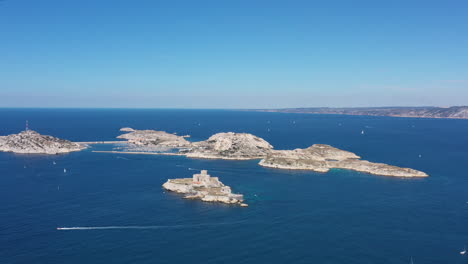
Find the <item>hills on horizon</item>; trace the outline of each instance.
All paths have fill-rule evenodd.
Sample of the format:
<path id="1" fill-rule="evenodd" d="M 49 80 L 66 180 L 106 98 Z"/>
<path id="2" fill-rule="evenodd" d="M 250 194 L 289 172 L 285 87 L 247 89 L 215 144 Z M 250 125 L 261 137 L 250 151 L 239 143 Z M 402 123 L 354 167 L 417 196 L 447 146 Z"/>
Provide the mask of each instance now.
<path id="1" fill-rule="evenodd" d="M 346 107 L 342 108 L 324 107 L 313 107 L 291 108 L 269 109 L 256 109 L 251 111 L 268 112 L 297 113 L 320 114 L 356 115 L 377 116 L 405 117 L 420 118 L 438 118 L 461 119 L 468 119 L 468 106 L 434 107 L 436 106 L 422 106 L 418 107 Z"/>
<path id="2" fill-rule="evenodd" d="M 468 106 L 452 106 L 448 107 L 426 106 L 383 106 L 381 107 L 309 107 L 287 108 L 232 108 L 160 108 L 156 107 L 152 108 L 139 108 L 117 107 L 62 107 L 19 107 L 18 109 L 63 109 L 110 109 L 136 109 L 166 109 L 195 110 L 232 110 L 258 112 L 298 113 L 313 114 L 324 114 L 347 115 L 380 116 L 400 117 L 421 118 L 435 118 L 458 119 L 468 119 Z M 17 109 L 16 107 L 0 107 L 0 109 Z"/>

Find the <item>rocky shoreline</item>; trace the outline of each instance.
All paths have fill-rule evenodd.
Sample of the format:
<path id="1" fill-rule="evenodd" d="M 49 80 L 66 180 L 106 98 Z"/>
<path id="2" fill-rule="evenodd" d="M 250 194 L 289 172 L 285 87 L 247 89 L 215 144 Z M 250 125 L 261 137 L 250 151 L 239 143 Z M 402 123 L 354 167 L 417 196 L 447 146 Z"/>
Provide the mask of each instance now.
<path id="1" fill-rule="evenodd" d="M 385 176 L 404 177 L 428 177 L 426 173 L 409 168 L 405 168 L 379 163 L 375 163 L 360 159 L 360 157 L 353 153 L 335 148 L 331 146 L 322 144 L 316 144 L 306 149 L 284 150 L 274 150 L 258 163 L 262 166 L 281 169 L 300 170 L 309 170 L 317 172 L 327 172 L 331 169 L 345 169 L 377 175 Z"/>
<path id="2" fill-rule="evenodd" d="M 379 163 L 375 163 L 363 160 L 357 155 L 351 152 L 338 149 L 328 145 L 320 144 L 316 144 L 306 149 L 284 150 L 274 150 L 273 146 L 263 139 L 254 135 L 246 133 L 235 133 L 231 132 L 214 134 L 205 141 L 193 142 L 188 141 L 183 137 L 168 133 L 163 131 L 145 130 L 137 130 L 129 128 L 125 128 L 126 131 L 133 131 L 117 138 L 127 138 L 129 143 L 135 146 L 140 146 L 139 150 L 151 151 L 151 150 L 164 148 L 177 150 L 175 152 L 165 153 L 161 151 L 157 154 L 166 155 L 181 155 L 191 158 L 235 160 L 245 160 L 260 159 L 259 165 L 266 167 L 281 169 L 298 170 L 309 170 L 317 172 L 327 172 L 332 168 L 352 170 L 376 175 L 400 177 L 428 177 L 426 173 L 409 168 L 405 168 Z M 144 151 L 138 152 L 145 155 Z"/>
<path id="3" fill-rule="evenodd" d="M 11 152 L 25 154 L 49 154 L 49 155 L 73 152 L 82 150 L 88 147 L 84 144 L 75 143 L 70 141 L 46 135 L 42 135 L 32 130 L 26 130 L 17 134 L 13 134 L 6 136 L 0 136 L 0 151 L 7 152 Z"/>
<path id="4" fill-rule="evenodd" d="M 237 204 L 244 207 L 249 206 L 243 202 L 244 200 L 243 195 L 232 193 L 231 188 L 223 184 L 218 177 L 211 177 L 206 170 L 202 170 L 200 174 L 194 174 L 192 178 L 170 179 L 162 185 L 164 189 L 175 192 L 185 194 L 184 198 L 189 199 L 198 199 L 207 202 L 216 202 L 228 204 Z"/>
<path id="5" fill-rule="evenodd" d="M 231 132 L 214 134 L 206 140 L 195 142 L 188 141 L 186 136 L 180 136 L 162 131 L 148 130 L 136 130 L 132 128 L 124 128 L 120 130 L 126 133 L 117 137 L 128 141 L 121 141 L 126 144 L 124 151 L 95 151 L 100 152 L 137 154 L 172 155 L 185 156 L 189 158 L 236 160 L 260 160 L 259 165 L 272 168 L 294 170 L 309 170 L 317 172 L 327 172 L 331 169 L 347 169 L 377 175 L 400 177 L 428 177 L 426 173 L 409 168 L 405 168 L 379 163 L 375 163 L 363 160 L 357 155 L 351 152 L 338 149 L 328 145 L 316 144 L 304 149 L 284 150 L 275 150 L 272 145 L 265 140 L 252 134 Z M 87 145 L 40 134 L 31 130 L 27 130 L 20 133 L 6 136 L 0 136 L 0 151 L 30 154 L 52 154 L 67 153 L 86 149 Z"/>

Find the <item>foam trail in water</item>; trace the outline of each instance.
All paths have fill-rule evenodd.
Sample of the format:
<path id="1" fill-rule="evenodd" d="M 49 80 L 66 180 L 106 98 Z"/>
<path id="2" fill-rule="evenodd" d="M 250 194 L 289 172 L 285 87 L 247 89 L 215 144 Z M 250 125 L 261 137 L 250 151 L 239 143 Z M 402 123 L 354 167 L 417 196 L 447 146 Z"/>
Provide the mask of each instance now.
<path id="1" fill-rule="evenodd" d="M 206 224 L 184 225 L 176 225 L 166 226 L 162 225 L 158 226 L 99 226 L 77 227 L 57 227 L 57 230 L 101 230 L 122 229 L 173 229 L 194 228 L 207 227 L 211 226 L 228 225 L 239 223 L 242 223 L 240 222 L 232 222 L 228 223 L 216 223 Z"/>

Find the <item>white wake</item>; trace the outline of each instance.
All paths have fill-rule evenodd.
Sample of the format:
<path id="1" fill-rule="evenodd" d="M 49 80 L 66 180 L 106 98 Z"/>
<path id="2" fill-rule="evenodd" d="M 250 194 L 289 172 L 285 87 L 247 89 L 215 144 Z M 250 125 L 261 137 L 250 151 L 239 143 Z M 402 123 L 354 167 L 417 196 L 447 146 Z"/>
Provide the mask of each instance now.
<path id="1" fill-rule="evenodd" d="M 205 224 L 183 225 L 165 225 L 143 226 L 97 226 L 75 227 L 57 227 L 57 230 L 65 230 L 63 231 L 72 230 L 100 230 L 123 229 L 174 229 L 193 228 L 197 228 L 214 226 L 225 225 L 230 225 L 239 223 L 241 222 L 231 222 L 229 223 L 217 223 Z"/>

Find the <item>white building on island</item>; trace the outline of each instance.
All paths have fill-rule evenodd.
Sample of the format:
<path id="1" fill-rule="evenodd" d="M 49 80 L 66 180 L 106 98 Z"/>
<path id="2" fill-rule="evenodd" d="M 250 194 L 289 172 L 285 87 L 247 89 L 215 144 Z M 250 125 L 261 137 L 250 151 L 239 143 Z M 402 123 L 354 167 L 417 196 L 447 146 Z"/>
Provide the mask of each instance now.
<path id="1" fill-rule="evenodd" d="M 213 187 L 218 187 L 222 186 L 222 183 L 220 182 L 218 177 L 211 177 L 207 172 L 207 170 L 200 170 L 202 171 L 198 174 L 194 174 L 193 177 L 193 184 L 198 186 Z"/>
<path id="2" fill-rule="evenodd" d="M 243 203 L 244 199 L 243 194 L 234 194 L 229 186 L 225 186 L 222 182 L 220 182 L 218 177 L 211 177 L 206 170 L 201 170 L 201 172 L 193 175 L 192 178 L 170 179 L 162 185 L 165 189 L 176 192 L 186 194 L 184 198 L 193 199 L 201 199 L 202 201 L 213 202 L 220 202 L 230 204 L 239 204 L 244 207 L 248 205 Z"/>

